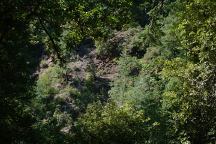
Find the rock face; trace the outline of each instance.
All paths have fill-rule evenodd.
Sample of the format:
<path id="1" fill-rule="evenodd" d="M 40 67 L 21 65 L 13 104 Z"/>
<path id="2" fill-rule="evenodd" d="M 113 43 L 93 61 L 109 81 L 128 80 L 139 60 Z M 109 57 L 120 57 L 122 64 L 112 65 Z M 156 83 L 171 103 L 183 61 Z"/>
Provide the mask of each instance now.
<path id="1" fill-rule="evenodd" d="M 93 40 L 89 39 L 88 39 L 82 43 L 77 49 L 76 51 L 77 53 L 74 59 L 70 61 L 67 65 L 67 71 L 66 78 L 70 86 L 77 88 L 81 93 L 85 91 L 86 85 L 91 85 L 91 93 L 95 95 L 102 95 L 100 96 L 99 96 L 101 101 L 106 101 L 108 98 L 108 92 L 110 89 L 110 82 L 116 77 L 117 73 L 117 68 L 115 63 L 111 60 L 107 58 L 103 59 L 102 58 L 97 56 L 96 49 Z"/>
<path id="2" fill-rule="evenodd" d="M 117 74 L 117 68 L 115 63 L 111 60 L 107 58 L 106 59 L 102 59 L 99 57 L 97 57 L 95 46 L 93 40 L 89 39 L 88 39 L 82 43 L 76 50 L 77 54 L 73 60 L 67 64 L 68 73 L 67 74 L 67 78 L 70 82 L 73 85 L 80 89 L 83 81 L 89 76 L 94 80 L 95 80 L 95 87 L 97 90 L 101 88 L 102 89 L 106 89 L 108 92 L 109 86 L 109 82 L 110 82 L 114 79 Z M 77 80 L 81 81 L 79 82 L 81 83 L 76 83 Z"/>
<path id="3" fill-rule="evenodd" d="M 45 53 L 41 55 L 41 59 L 39 68 L 35 74 L 35 77 L 38 77 L 37 86 L 37 93 L 41 101 L 46 102 L 46 112 L 44 120 L 54 117 L 60 121 L 66 119 L 70 120 L 66 122 L 63 122 L 61 132 L 66 134 L 70 132 L 73 127 L 71 127 L 71 122 L 79 117 L 80 113 L 84 112 L 88 105 L 97 101 L 101 101 L 103 103 L 107 102 L 109 97 L 110 83 L 115 77 L 117 73 L 116 63 L 110 58 L 99 57 L 96 52 L 94 41 L 90 39 L 88 39 L 79 46 L 70 58 L 70 60 L 62 67 L 55 63 L 52 56 L 47 56 Z M 52 109 L 49 108 L 51 105 Z"/>
<path id="4" fill-rule="evenodd" d="M 88 104 L 100 100 L 102 103 L 107 101 L 109 97 L 108 93 L 110 89 L 110 82 L 115 78 L 117 71 L 116 64 L 111 60 L 107 58 L 103 59 L 97 56 L 96 51 L 94 44 L 92 40 L 88 39 L 80 45 L 77 49 L 75 54 L 71 57 L 69 62 L 65 64 L 65 67 L 61 67 L 53 62 L 51 57 L 46 56 L 42 59 L 40 67 L 37 73 L 39 75 L 39 79 L 37 85 L 40 94 L 47 103 L 54 103 L 54 106 L 63 117 L 65 114 L 70 115 L 70 118 L 75 119 L 85 110 Z M 68 133 L 71 128 L 66 125 L 61 131 L 63 133 Z"/>

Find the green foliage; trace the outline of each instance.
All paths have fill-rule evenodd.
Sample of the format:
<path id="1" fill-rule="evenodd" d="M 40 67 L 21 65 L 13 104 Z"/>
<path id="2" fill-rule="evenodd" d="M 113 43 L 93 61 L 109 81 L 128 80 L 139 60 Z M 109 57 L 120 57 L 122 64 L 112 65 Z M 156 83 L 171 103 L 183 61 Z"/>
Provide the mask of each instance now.
<path id="1" fill-rule="evenodd" d="M 73 87 L 69 87 L 65 82 L 63 77 L 65 72 L 65 70 L 57 65 L 53 65 L 42 71 L 42 72 L 39 77 L 37 82 L 36 91 L 37 97 L 35 98 L 33 102 L 33 106 L 35 113 L 38 117 L 37 116 L 37 121 L 33 126 L 34 130 L 39 133 L 38 135 L 42 138 L 38 141 L 41 143 L 57 143 L 61 142 L 66 143 L 67 141 L 67 133 L 69 132 L 64 132 L 64 129 L 70 129 L 70 125 L 72 122 L 72 116 L 70 115 L 74 115 L 74 110 L 72 109 L 70 104 L 66 104 L 71 102 L 73 98 L 79 95 L 79 92 L 75 89 Z"/>
<path id="2" fill-rule="evenodd" d="M 171 142 L 169 137 L 172 137 L 173 128 L 169 125 L 171 124 L 168 119 L 167 110 L 166 112 L 164 108 L 163 97 L 163 93 L 165 89 L 166 81 L 163 80 L 160 73 L 162 67 L 161 63 L 163 62 L 161 58 L 154 54 L 151 56 L 152 52 L 148 50 L 143 59 L 139 60 L 133 57 L 125 57 L 120 59 L 119 66 L 119 76 L 114 80 L 113 85 L 110 91 L 110 95 L 113 100 L 120 105 L 123 105 L 128 102 L 132 102 L 134 106 L 140 109 L 145 111 L 145 115 L 150 118 L 150 123 L 153 124 L 156 122 L 158 123 L 157 129 L 149 131 L 149 142 L 154 143 L 166 143 Z M 136 68 L 136 66 L 140 68 L 136 76 L 129 75 L 132 69 Z M 148 61 L 148 57 L 152 57 L 152 59 Z"/>
<path id="3" fill-rule="evenodd" d="M 181 51 L 182 55 L 179 55 L 178 57 L 166 62 L 162 74 L 165 79 L 169 80 L 166 91 L 164 94 L 164 101 L 171 114 L 173 118 L 177 133 L 180 139 L 194 143 L 211 143 L 212 139 L 211 138 L 214 131 L 215 119 L 213 114 L 215 110 L 215 105 L 211 102 L 215 101 L 214 94 L 214 80 L 213 75 L 215 59 L 214 53 L 214 37 L 215 33 L 213 25 L 214 25 L 214 21 L 211 17 L 215 14 L 214 7 L 215 3 L 210 1 L 198 1 L 194 0 L 196 1 L 182 3 L 182 7 L 184 14 L 182 11 L 178 12 L 180 16 L 176 28 L 178 28 L 180 43 L 181 46 L 179 50 Z"/>
<path id="4" fill-rule="evenodd" d="M 4 0 L 0 2 L 1 7 L 0 14 L 1 15 L 0 22 L 0 88 L 0 139 L 1 143 L 27 142 L 31 142 L 31 138 L 36 141 L 37 137 L 30 126 L 35 122 L 35 118 L 32 113 L 30 105 L 31 99 L 34 95 L 33 85 L 35 79 L 34 74 L 39 63 L 41 49 L 35 45 L 31 44 L 29 40 L 30 34 L 28 26 L 30 19 L 24 19 L 29 12 L 20 2 L 16 1 L 8 1 Z M 30 3 L 26 1 L 27 5 Z"/>
<path id="5" fill-rule="evenodd" d="M 128 55 L 140 58 L 142 58 L 146 52 L 149 47 L 153 47 L 157 46 L 159 39 L 159 35 L 161 35 L 161 33 L 159 32 L 157 37 L 154 35 L 155 33 L 152 34 L 151 29 L 148 25 L 144 29 L 140 27 L 132 28 L 131 27 L 125 30 L 114 32 L 104 41 L 105 40 L 101 40 L 96 42 L 97 50 L 98 55 L 101 57 L 105 56 L 106 57 L 119 57 L 123 54 L 124 55 Z M 159 29 L 159 27 L 157 31 L 159 31 L 161 30 Z"/>
<path id="6" fill-rule="evenodd" d="M 56 65 L 51 67 L 50 67 L 47 69 L 41 74 L 40 75 L 37 82 L 37 92 L 39 96 L 48 97 L 51 95 L 55 95 L 56 94 L 60 91 L 61 85 L 64 81 L 64 79 L 62 79 L 63 73 L 64 75 L 64 70 L 58 66 Z"/>
<path id="7" fill-rule="evenodd" d="M 110 91 L 111 98 L 115 100 L 119 103 L 123 103 L 126 101 L 131 101 L 135 100 L 131 98 L 130 89 L 134 86 L 134 82 L 138 79 L 138 76 L 142 67 L 138 59 L 134 57 L 129 56 L 125 56 L 120 58 L 118 64 L 118 74 L 119 74 L 117 78 L 113 83 L 113 86 Z"/>
<path id="8" fill-rule="evenodd" d="M 33 120 L 29 117 L 29 122 L 25 121 L 26 126 L 21 122 L 25 117 L 23 113 L 34 95 L 33 85 L 34 85 L 36 79 L 35 72 L 38 67 L 40 58 L 44 53 L 44 47 L 51 56 L 60 60 L 63 65 L 64 58 L 71 54 L 72 49 L 78 45 L 84 38 L 91 36 L 98 37 L 102 37 L 109 33 L 110 29 L 121 29 L 122 25 L 130 21 L 130 8 L 133 2 L 129 0 L 109 1 L 97 1 L 93 0 L 89 1 L 47 0 L 34 1 L 16 0 L 12 1 L 2 0 L 0 3 L 1 7 L 0 14 L 1 14 L 0 23 L 0 62 L 1 60 L 0 69 L 0 82 L 1 80 L 0 88 L 1 100 L 0 98 L 1 108 L 1 142 L 10 143 L 18 142 L 25 143 L 25 139 L 28 139 L 27 135 L 31 135 L 28 128 L 31 127 Z M 48 95 L 57 94 L 60 89 L 53 86 L 57 79 L 44 76 L 38 83 L 39 87 L 37 92 L 41 96 L 47 97 Z"/>
<path id="9" fill-rule="evenodd" d="M 80 114 L 85 110 L 88 104 L 100 100 L 104 97 L 102 91 L 96 91 L 95 80 L 94 73 L 90 67 L 91 66 L 87 66 L 86 71 L 84 69 L 82 72 L 83 76 L 82 78 L 81 74 L 76 77 L 77 72 L 73 73 L 75 67 L 70 67 L 68 64 L 67 68 L 63 68 L 58 65 L 54 64 L 50 64 L 48 68 L 42 70 L 37 81 L 36 92 L 37 96 L 33 101 L 33 105 L 34 111 L 37 116 L 37 122 L 33 126 L 34 130 L 39 133 L 41 133 L 41 139 L 40 143 L 57 143 L 61 142 L 66 143 L 71 140 L 71 132 L 75 132 L 72 127 Z"/>
<path id="10" fill-rule="evenodd" d="M 215 18 L 216 14 L 216 2 L 209 0 L 193 0 L 189 1 L 177 0 L 144 1 L 140 0 L 87 0 L 53 0 L 29 1 L 19 0 L 10 1 L 2 0 L 0 4 L 1 8 L 0 29 L 0 109 L 0 143 L 50 143 L 54 144 L 63 143 L 76 143 L 80 144 L 87 143 L 127 143 L 131 144 L 146 143 L 177 143 L 206 144 L 215 142 L 216 126 L 215 88 L 216 38 Z M 117 60 L 118 76 L 113 80 L 109 94 L 110 101 L 107 102 L 109 86 L 108 81 L 112 78 L 104 76 L 98 77 L 99 65 L 97 61 L 105 60 Z M 75 53 L 81 51 L 87 38 L 91 38 L 92 46 L 96 40 L 97 56 L 94 50 L 88 55 L 80 56 Z M 53 60 L 48 65 L 45 56 Z M 88 65 L 85 60 L 92 61 Z M 112 69 L 116 64 L 112 64 Z"/>
<path id="11" fill-rule="evenodd" d="M 133 106 L 129 104 L 125 104 L 119 107 L 115 103 L 111 102 L 110 103 L 104 106 L 103 106 L 99 103 L 95 103 L 94 105 L 90 105 L 87 110 L 87 111 L 84 115 L 79 118 L 78 122 L 78 126 L 80 133 L 81 134 L 77 136 L 78 143 L 102 143 L 100 144 L 109 143 L 148 143 L 149 135 L 149 131 L 154 128 L 157 128 L 157 123 L 154 123 L 154 125 L 149 124 L 150 119 L 145 117 L 143 113 L 143 111 L 136 110 Z"/>

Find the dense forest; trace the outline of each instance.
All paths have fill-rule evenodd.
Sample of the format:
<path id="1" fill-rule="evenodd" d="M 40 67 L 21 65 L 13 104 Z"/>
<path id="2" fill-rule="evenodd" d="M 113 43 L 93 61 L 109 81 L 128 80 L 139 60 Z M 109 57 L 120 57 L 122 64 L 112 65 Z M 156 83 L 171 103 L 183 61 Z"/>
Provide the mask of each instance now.
<path id="1" fill-rule="evenodd" d="M 0 144 L 7 144 L 216 144 L 216 2 L 212 0 L 33 0 L 0 0 Z"/>

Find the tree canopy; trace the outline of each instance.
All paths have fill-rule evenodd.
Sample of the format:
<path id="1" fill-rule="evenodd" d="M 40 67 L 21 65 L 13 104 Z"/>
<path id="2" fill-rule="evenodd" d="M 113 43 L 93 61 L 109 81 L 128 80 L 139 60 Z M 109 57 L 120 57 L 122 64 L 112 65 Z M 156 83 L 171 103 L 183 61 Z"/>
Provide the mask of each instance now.
<path id="1" fill-rule="evenodd" d="M 189 1 L 179 0 L 41 0 L 30 1 L 25 0 L 1 0 L 0 5 L 0 127 L 0 143 L 7 144 L 57 144 L 62 143 L 87 144 L 147 144 L 151 143 L 162 144 L 212 144 L 216 142 L 216 100 L 215 93 L 216 77 L 215 73 L 216 69 L 216 50 L 215 46 L 216 24 L 216 3 L 211 0 L 193 0 Z"/>

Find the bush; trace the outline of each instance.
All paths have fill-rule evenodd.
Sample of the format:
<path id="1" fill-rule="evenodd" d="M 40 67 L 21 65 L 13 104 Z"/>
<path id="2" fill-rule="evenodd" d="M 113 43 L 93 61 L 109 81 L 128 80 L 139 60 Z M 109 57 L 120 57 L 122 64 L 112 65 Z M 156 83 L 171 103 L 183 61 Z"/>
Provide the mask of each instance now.
<path id="1" fill-rule="evenodd" d="M 112 99 L 113 99 L 119 102 L 120 103 L 128 100 L 131 101 L 131 97 L 126 93 L 134 86 L 134 83 L 138 78 L 140 72 L 142 68 L 142 67 L 138 59 L 134 57 L 129 56 L 125 56 L 121 58 L 120 58 L 118 62 L 118 76 L 114 81 L 112 84 L 113 86 L 109 92 Z"/>
<path id="2" fill-rule="evenodd" d="M 146 36 L 142 28 L 138 27 L 134 28 L 129 28 L 129 29 L 116 32 L 114 32 L 105 40 L 97 41 L 96 44 L 97 48 L 97 52 L 99 56 L 115 57 L 119 57 L 122 54 L 128 54 L 132 56 L 136 56 L 140 58 L 145 54 L 146 49 L 148 45 L 147 46 L 144 42 L 144 38 L 145 40 Z"/>
<path id="3" fill-rule="evenodd" d="M 60 91 L 60 87 L 64 80 L 62 77 L 64 70 L 58 66 L 57 65 L 53 65 L 55 66 L 50 67 L 40 74 L 37 83 L 37 88 L 36 86 L 37 93 L 39 96 L 46 97 L 56 94 Z"/>
<path id="4" fill-rule="evenodd" d="M 136 110 L 131 104 L 125 104 L 119 107 L 119 106 L 112 102 L 111 102 L 104 106 L 102 106 L 99 102 L 89 106 L 86 112 L 83 116 L 79 118 L 77 127 L 79 131 L 78 135 L 76 135 L 77 140 L 81 143 L 98 144 L 108 144 L 113 143 L 136 144 L 134 143 L 140 144 L 147 143 L 149 138 L 149 130 L 156 127 L 157 123 L 154 123 L 154 126 L 148 123 L 150 119 L 144 116 L 143 111 Z"/>

